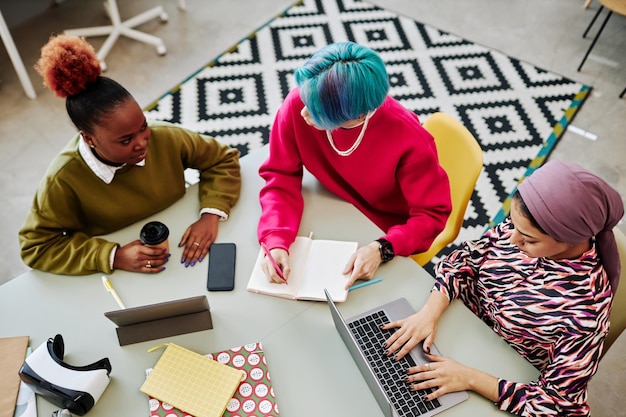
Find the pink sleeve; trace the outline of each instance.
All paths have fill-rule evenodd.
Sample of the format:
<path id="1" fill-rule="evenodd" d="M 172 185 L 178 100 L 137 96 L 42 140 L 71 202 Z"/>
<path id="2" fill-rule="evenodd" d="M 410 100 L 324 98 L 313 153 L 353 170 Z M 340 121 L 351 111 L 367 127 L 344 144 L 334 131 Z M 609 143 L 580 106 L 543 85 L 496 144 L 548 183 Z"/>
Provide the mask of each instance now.
<path id="1" fill-rule="evenodd" d="M 302 106 L 296 90 L 290 93 L 277 113 L 270 135 L 270 150 L 268 159 L 262 164 L 259 170 L 259 174 L 266 182 L 260 192 L 260 201 L 262 212 L 258 225 L 257 234 L 260 243 L 265 243 L 269 249 L 278 248 L 288 249 L 295 239 L 299 228 L 304 205 L 301 192 L 302 184 L 303 166 L 296 143 L 295 134 L 293 127 L 293 117 L 300 117 L 298 104 Z"/>
<path id="2" fill-rule="evenodd" d="M 439 164 L 435 146 L 432 137 L 424 137 L 425 143 L 416 159 L 407 164 L 400 164 L 397 175 L 403 194 L 409 206 L 409 219 L 403 224 L 391 227 L 387 232 L 386 237 L 393 245 L 396 255 L 406 256 L 428 250 L 436 237 L 444 228 L 452 208 L 451 204 L 450 189 L 447 174 Z"/>

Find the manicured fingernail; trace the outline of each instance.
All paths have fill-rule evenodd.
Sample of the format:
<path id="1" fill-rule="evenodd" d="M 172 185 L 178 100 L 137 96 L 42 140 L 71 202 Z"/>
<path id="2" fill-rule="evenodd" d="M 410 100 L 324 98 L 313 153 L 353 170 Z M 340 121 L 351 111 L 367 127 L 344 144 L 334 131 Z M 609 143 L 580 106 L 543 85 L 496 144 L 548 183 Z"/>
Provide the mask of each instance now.
<path id="1" fill-rule="evenodd" d="M 203 258 L 204 257 L 200 257 L 198 260 L 198 262 L 202 262 Z"/>
<path id="2" fill-rule="evenodd" d="M 163 267 L 162 266 L 161 271 L 163 271 L 167 268 Z"/>
<path id="3" fill-rule="evenodd" d="M 191 264 L 189 265 L 194 266 L 195 265 L 195 261 L 192 260 Z"/>
<path id="4" fill-rule="evenodd" d="M 181 263 L 185 263 L 185 258 L 181 258 Z"/>

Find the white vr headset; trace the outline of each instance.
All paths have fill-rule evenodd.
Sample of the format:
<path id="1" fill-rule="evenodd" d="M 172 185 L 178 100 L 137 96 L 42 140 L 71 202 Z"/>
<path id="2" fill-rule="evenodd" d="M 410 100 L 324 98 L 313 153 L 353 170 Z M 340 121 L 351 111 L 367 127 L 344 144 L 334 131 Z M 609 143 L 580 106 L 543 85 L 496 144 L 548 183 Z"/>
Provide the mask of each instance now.
<path id="1" fill-rule="evenodd" d="M 108 385 L 110 381 L 111 364 L 108 358 L 104 358 L 89 365 L 80 367 L 69 365 L 63 361 L 64 353 L 64 343 L 61 335 L 57 335 L 41 345 L 27 357 L 19 372 L 20 377 L 24 383 L 30 386 L 35 393 L 42 396 L 54 404 L 81 416 L 88 412 L 97 402 Z"/>

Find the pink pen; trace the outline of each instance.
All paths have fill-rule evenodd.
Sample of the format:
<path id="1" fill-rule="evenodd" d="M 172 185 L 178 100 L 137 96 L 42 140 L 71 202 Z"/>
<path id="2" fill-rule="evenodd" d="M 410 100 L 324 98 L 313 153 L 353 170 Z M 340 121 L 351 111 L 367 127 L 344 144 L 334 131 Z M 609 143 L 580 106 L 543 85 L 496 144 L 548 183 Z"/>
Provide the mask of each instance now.
<path id="1" fill-rule="evenodd" d="M 261 243 L 262 248 L 263 248 L 266 255 L 267 256 L 279 277 L 287 284 L 287 280 L 284 278 L 283 273 L 281 268 L 276 261 L 265 244 Z"/>

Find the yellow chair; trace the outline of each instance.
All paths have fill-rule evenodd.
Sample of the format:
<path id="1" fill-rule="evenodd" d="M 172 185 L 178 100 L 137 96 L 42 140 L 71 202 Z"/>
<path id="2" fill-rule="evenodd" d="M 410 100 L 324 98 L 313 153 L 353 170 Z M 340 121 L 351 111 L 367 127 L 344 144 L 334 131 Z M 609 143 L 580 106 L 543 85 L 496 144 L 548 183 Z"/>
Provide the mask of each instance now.
<path id="1" fill-rule="evenodd" d="M 622 267 L 621 265 L 620 283 L 612 303 L 612 309 L 610 317 L 610 327 L 608 335 L 605 340 L 602 355 L 603 356 L 614 342 L 626 328 L 626 237 L 620 229 L 614 227 L 614 232 Z"/>
<path id="2" fill-rule="evenodd" d="M 436 113 L 427 118 L 423 126 L 434 138 L 437 148 L 439 162 L 449 176 L 452 205 L 452 211 L 443 231 L 437 236 L 428 251 L 410 256 L 422 267 L 444 248 L 455 240 L 459 233 L 462 226 L 466 209 L 475 187 L 478 178 L 483 166 L 483 159 L 482 150 L 474 137 L 468 129 L 450 115 L 442 113 Z"/>

